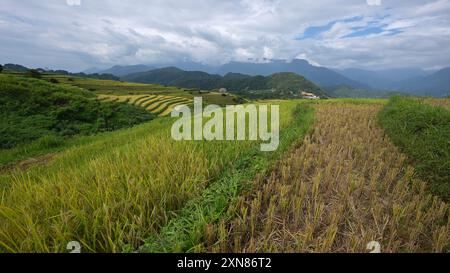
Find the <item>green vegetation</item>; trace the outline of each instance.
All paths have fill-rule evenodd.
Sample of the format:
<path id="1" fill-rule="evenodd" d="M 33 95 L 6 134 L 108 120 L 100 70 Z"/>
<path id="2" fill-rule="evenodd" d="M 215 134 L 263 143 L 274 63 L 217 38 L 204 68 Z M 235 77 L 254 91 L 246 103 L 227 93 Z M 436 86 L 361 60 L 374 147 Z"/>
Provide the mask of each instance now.
<path id="1" fill-rule="evenodd" d="M 33 69 L 31 69 L 29 70 L 25 73 L 26 78 L 27 77 L 33 78 L 37 79 L 41 79 L 42 78 L 42 74 L 37 70 Z"/>
<path id="2" fill-rule="evenodd" d="M 248 165 L 238 166 L 240 159 L 246 158 L 246 164 L 253 163 L 250 159 L 259 148 L 258 143 L 249 141 L 177 142 L 170 138 L 170 129 L 173 119 L 159 119 L 128 129 L 93 137 L 88 144 L 74 147 L 62 152 L 45 166 L 34 167 L 24 172 L 18 170 L 0 176 L 0 184 L 3 189 L 0 205 L 0 251 L 17 252 L 29 251 L 38 252 L 64 252 L 67 242 L 75 239 L 81 242 L 85 251 L 101 252 L 108 251 L 120 252 L 128 246 L 136 248 L 142 245 L 146 239 L 158 233 L 188 201 L 200 196 L 209 185 L 223 176 L 224 171 L 233 169 L 245 170 Z M 291 123 L 296 103 L 286 103 L 281 106 L 281 122 L 282 132 Z"/>
<path id="3" fill-rule="evenodd" d="M 229 205 L 235 202 L 244 189 L 248 190 L 252 188 L 251 180 L 258 174 L 264 174 L 293 144 L 302 140 L 313 124 L 314 116 L 313 109 L 305 104 L 297 104 L 294 102 L 285 102 L 281 105 L 285 108 L 282 113 L 283 127 L 285 128 L 282 132 L 280 145 L 277 151 L 272 153 L 266 153 L 253 149 L 251 152 L 242 154 L 231 168 L 226 169 L 201 195 L 189 201 L 177 215 L 177 217 L 170 221 L 159 233 L 152 236 L 146 240 L 145 245 L 141 247 L 140 252 L 187 252 L 198 251 L 203 239 L 203 233 L 207 225 L 214 223 L 224 217 Z"/>
<path id="4" fill-rule="evenodd" d="M 3 66 L 1 65 L 0 65 L 0 72 L 1 74 L 3 70 Z"/>
<path id="5" fill-rule="evenodd" d="M 223 77 L 218 75 L 213 75 L 203 72 L 185 71 L 172 67 L 134 74 L 123 77 L 123 79 L 133 82 L 169 85 L 187 88 L 195 88 L 205 90 L 216 90 L 222 88 L 226 88 L 231 92 L 251 98 L 298 98 L 301 91 L 311 92 L 320 96 L 327 97 L 326 93 L 313 83 L 298 74 L 292 73 L 278 73 L 267 77 L 259 76 L 251 76 L 234 73 L 230 73 Z"/>
<path id="6" fill-rule="evenodd" d="M 397 95 L 405 95 L 400 92 L 392 91 L 369 90 L 357 88 L 353 88 L 348 86 L 339 86 L 337 87 L 329 87 L 325 88 L 328 94 L 333 97 L 340 98 L 388 98 Z"/>
<path id="7" fill-rule="evenodd" d="M 429 183 L 429 187 L 432 192 L 440 196 L 445 200 L 450 201 L 450 112 L 442 107 L 429 105 L 424 103 L 418 99 L 399 97 L 394 97 L 390 101 L 379 114 L 379 121 L 394 144 L 398 146 L 411 160 L 421 178 Z"/>
<path id="8" fill-rule="evenodd" d="M 57 139 L 53 145 L 59 143 L 61 137 L 70 137 L 76 135 L 86 135 L 129 127 L 153 119 L 152 114 L 139 108 L 127 104 L 111 103 L 102 103 L 95 100 L 95 94 L 82 89 L 51 84 L 45 81 L 31 78 L 27 78 L 3 74 L 0 77 L 0 105 L 2 110 L 0 114 L 0 148 L 5 149 L 29 143 L 43 137 Z M 45 145 L 48 141 L 41 140 Z"/>

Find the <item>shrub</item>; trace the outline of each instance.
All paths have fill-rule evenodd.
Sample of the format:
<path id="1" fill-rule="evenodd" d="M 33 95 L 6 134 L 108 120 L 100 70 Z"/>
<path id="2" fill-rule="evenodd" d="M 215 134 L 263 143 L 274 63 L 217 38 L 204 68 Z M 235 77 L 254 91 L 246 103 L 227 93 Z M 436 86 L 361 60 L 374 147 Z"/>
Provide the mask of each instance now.
<path id="1" fill-rule="evenodd" d="M 29 77 L 33 78 L 40 79 L 42 78 L 42 74 L 37 70 L 33 69 L 31 69 L 26 72 L 26 76 Z"/>
<path id="2" fill-rule="evenodd" d="M 51 77 L 50 82 L 54 84 L 58 84 L 60 82 L 56 79 L 52 78 Z"/>

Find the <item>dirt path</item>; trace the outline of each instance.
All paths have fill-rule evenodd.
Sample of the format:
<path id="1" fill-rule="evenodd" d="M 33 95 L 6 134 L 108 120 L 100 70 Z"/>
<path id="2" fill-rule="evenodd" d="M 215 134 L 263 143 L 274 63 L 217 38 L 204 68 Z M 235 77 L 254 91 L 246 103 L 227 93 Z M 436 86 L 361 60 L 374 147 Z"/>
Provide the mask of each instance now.
<path id="1" fill-rule="evenodd" d="M 0 166 L 0 173 L 3 173 L 15 170 L 25 171 L 34 166 L 39 165 L 44 165 L 51 161 L 57 154 L 58 153 L 51 153 L 49 154 L 48 154 L 36 157 L 29 158 L 20 162 L 4 166 Z"/>
<path id="2" fill-rule="evenodd" d="M 426 193 L 424 183 L 413 178 L 413 169 L 406 165 L 404 156 L 392 145 L 376 122 L 376 115 L 380 107 L 376 105 L 331 104 L 316 106 L 316 123 L 314 131 L 310 137 L 306 138 L 300 147 L 285 157 L 268 177 L 261 177 L 255 181 L 255 190 L 238 201 L 237 205 L 229 210 L 237 216 L 230 221 L 207 227 L 205 235 L 209 250 L 227 252 L 367 252 L 367 244 L 372 241 L 380 242 L 382 252 L 403 252 L 442 251 L 449 250 L 449 232 L 448 205 Z"/>

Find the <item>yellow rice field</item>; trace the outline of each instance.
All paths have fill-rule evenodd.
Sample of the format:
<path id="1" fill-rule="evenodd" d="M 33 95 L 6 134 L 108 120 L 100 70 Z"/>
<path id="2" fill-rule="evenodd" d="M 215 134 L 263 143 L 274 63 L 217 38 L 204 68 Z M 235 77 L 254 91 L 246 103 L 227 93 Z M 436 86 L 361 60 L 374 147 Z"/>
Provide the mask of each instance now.
<path id="1" fill-rule="evenodd" d="M 175 107 L 181 105 L 190 105 L 194 102 L 191 99 L 179 97 L 172 96 L 154 95 L 128 95 L 124 96 L 110 95 L 99 95 L 98 100 L 105 102 L 124 102 L 129 103 L 136 106 L 142 107 L 154 114 L 162 117 L 170 115 L 170 114 Z"/>

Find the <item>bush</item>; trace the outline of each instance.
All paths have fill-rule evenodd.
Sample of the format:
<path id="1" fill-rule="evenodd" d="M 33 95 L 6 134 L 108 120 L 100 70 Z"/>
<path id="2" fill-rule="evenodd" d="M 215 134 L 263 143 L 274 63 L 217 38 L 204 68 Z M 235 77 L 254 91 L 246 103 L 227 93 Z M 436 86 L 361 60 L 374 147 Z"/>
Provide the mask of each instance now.
<path id="1" fill-rule="evenodd" d="M 58 84 L 60 82 L 56 79 L 52 78 L 51 77 L 50 82 L 54 84 Z"/>
<path id="2" fill-rule="evenodd" d="M 0 72 L 1 74 L 3 70 L 3 66 L 1 65 L 0 65 Z"/>
<path id="3" fill-rule="evenodd" d="M 27 71 L 25 75 L 28 77 L 39 79 L 43 78 L 42 77 L 42 75 L 38 70 L 32 69 L 31 69 Z"/>
<path id="4" fill-rule="evenodd" d="M 450 112 L 444 108 L 425 104 L 416 99 L 401 97 L 393 97 L 388 104 L 382 110 L 379 114 L 379 121 L 393 143 L 399 147 L 407 156 L 416 169 L 417 173 L 423 180 L 428 181 L 430 190 L 437 195 L 441 196 L 446 201 L 450 200 L 450 116 Z"/>

